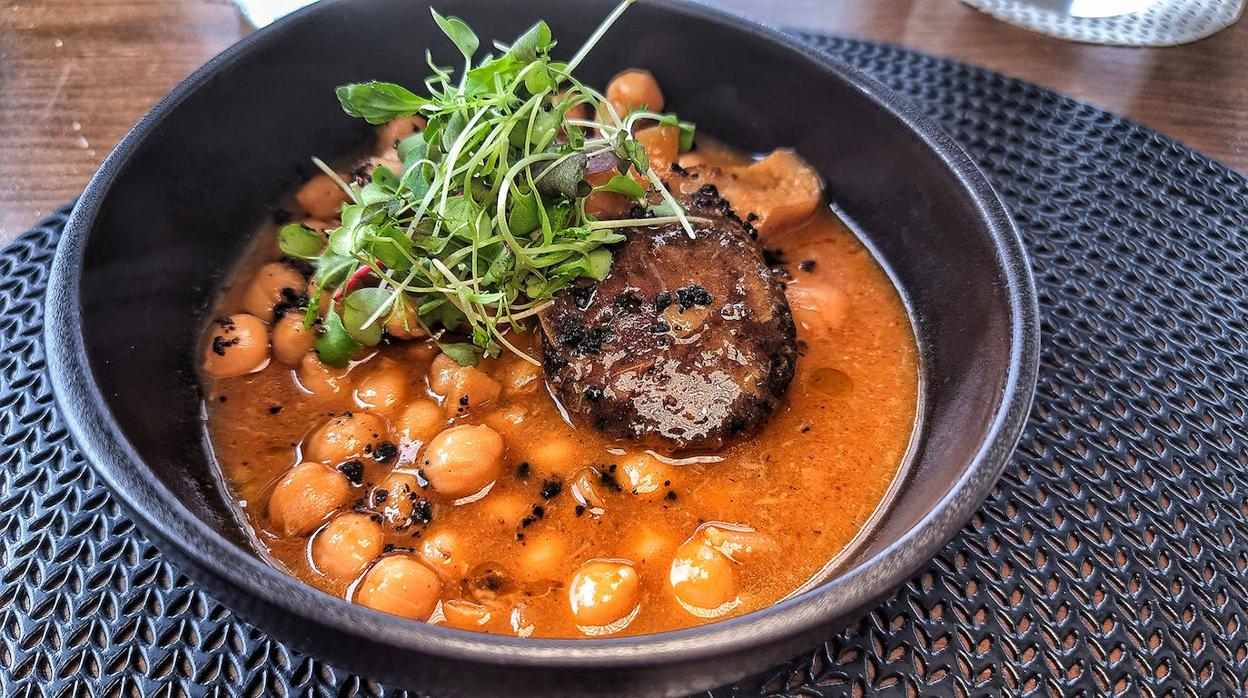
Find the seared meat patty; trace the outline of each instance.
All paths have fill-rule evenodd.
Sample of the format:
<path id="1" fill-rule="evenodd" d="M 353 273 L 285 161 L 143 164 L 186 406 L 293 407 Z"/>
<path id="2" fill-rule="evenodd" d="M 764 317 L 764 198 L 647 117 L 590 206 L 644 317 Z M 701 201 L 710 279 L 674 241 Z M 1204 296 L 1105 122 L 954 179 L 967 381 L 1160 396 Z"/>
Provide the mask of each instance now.
<path id="1" fill-rule="evenodd" d="M 732 439 L 754 432 L 770 416 L 792 381 L 797 350 L 794 324 L 782 287 L 767 268 L 759 248 L 743 225 L 709 185 L 692 196 L 691 214 L 711 219 L 709 223 L 695 224 L 696 237 L 691 239 L 679 224 L 631 228 L 617 249 L 609 277 L 597 284 L 583 279 L 561 293 L 542 315 L 544 359 L 547 378 L 565 408 L 609 436 L 634 440 L 668 451 L 719 448 Z"/>

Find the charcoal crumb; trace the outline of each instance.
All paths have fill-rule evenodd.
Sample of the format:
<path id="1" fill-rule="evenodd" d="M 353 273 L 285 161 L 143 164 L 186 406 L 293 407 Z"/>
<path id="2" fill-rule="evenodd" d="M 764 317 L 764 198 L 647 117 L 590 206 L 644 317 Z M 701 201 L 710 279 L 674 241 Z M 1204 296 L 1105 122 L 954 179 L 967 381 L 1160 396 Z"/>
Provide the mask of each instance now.
<path id="1" fill-rule="evenodd" d="M 811 259 L 800 261 L 797 266 L 799 270 L 808 273 L 812 271 L 816 266 L 816 261 Z"/>
<path id="2" fill-rule="evenodd" d="M 469 405 L 470 399 L 469 395 L 465 394 L 460 397 L 458 401 L 460 405 L 465 406 Z"/>
<path id="3" fill-rule="evenodd" d="M 563 487 L 562 482 L 556 478 L 551 478 L 543 482 L 540 492 L 540 496 L 544 499 L 551 499 L 560 494 Z"/>
<path id="4" fill-rule="evenodd" d="M 385 544 L 383 548 L 383 552 L 388 553 L 395 551 L 395 546 L 392 544 Z"/>
<path id="5" fill-rule="evenodd" d="M 269 413 L 275 415 L 281 412 L 283 407 L 279 405 L 269 406 L 268 411 Z"/>
<path id="6" fill-rule="evenodd" d="M 672 296 L 670 292 L 662 291 L 655 296 L 654 302 L 654 306 L 656 314 L 662 313 L 664 311 L 672 304 Z"/>
<path id="7" fill-rule="evenodd" d="M 713 300 L 712 296 L 706 288 L 698 284 L 690 284 L 690 285 L 677 289 L 677 302 L 679 307 L 682 311 L 697 306 L 706 306 L 711 304 Z"/>
<path id="8" fill-rule="evenodd" d="M 675 491 L 670 490 L 665 494 L 665 499 L 670 501 L 674 501 L 677 499 L 677 495 Z"/>
<path id="9" fill-rule="evenodd" d="M 381 504 L 387 501 L 389 497 L 389 490 L 379 488 L 374 491 L 373 497 L 376 504 Z"/>
<path id="10" fill-rule="evenodd" d="M 228 347 L 238 344 L 240 340 L 237 336 L 227 340 L 223 337 L 219 335 L 213 337 L 212 352 L 220 356 L 224 356 Z"/>
<path id="11" fill-rule="evenodd" d="M 764 248 L 763 252 L 764 262 L 769 267 L 785 265 L 784 250 L 780 248 Z"/>
<path id="12" fill-rule="evenodd" d="M 593 300 L 593 297 L 597 287 L 597 282 L 590 282 L 576 284 L 570 289 L 570 293 L 578 309 L 585 310 L 589 307 Z"/>
<path id="13" fill-rule="evenodd" d="M 577 505 L 575 508 L 575 515 L 579 517 L 583 516 L 586 510 L 586 507 L 582 505 Z"/>
<path id="14" fill-rule="evenodd" d="M 516 469 L 516 476 L 520 479 L 527 479 L 531 472 L 531 465 L 527 462 L 521 462 Z"/>
<path id="15" fill-rule="evenodd" d="M 363 481 L 364 467 L 362 462 L 357 460 L 340 463 L 337 468 L 349 481 L 353 485 L 357 486 L 361 485 Z"/>
<path id="16" fill-rule="evenodd" d="M 397 456 L 399 452 L 398 446 L 390 442 L 385 442 L 377 446 L 373 455 L 374 459 L 380 463 L 388 462 Z"/>
<path id="17" fill-rule="evenodd" d="M 617 295 L 614 301 L 617 308 L 619 308 L 623 313 L 634 314 L 639 313 L 644 300 L 633 291 L 624 291 Z"/>
<path id="18" fill-rule="evenodd" d="M 535 519 L 539 519 L 544 518 L 545 510 L 543 506 L 539 504 L 540 505 L 534 505 L 532 509 L 532 514 Z"/>
<path id="19" fill-rule="evenodd" d="M 412 517 L 414 521 L 418 521 L 423 524 L 429 524 L 433 519 L 432 506 L 428 500 L 421 499 L 414 504 Z"/>
<path id="20" fill-rule="evenodd" d="M 580 356 L 601 353 L 603 344 L 614 338 L 614 333 L 607 327 L 588 328 L 580 317 L 574 317 L 567 320 L 556 332 L 555 340 L 562 346 L 570 348 L 573 356 Z"/>
<path id="21" fill-rule="evenodd" d="M 597 386 L 587 386 L 583 392 L 584 397 L 591 402 L 595 402 L 601 399 L 603 395 L 603 389 Z"/>

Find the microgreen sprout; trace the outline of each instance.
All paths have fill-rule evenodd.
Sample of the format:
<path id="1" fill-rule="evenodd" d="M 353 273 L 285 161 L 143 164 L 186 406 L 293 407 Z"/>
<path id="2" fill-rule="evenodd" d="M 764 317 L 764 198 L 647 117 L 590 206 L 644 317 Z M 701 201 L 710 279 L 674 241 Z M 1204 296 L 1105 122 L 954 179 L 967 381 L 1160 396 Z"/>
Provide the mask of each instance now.
<path id="1" fill-rule="evenodd" d="M 347 193 L 339 227 L 327 231 L 327 245 L 315 255 L 308 228 L 285 226 L 278 234 L 284 252 L 316 264 L 315 287 L 307 312 L 308 322 L 322 324 L 316 347 L 324 363 L 344 367 L 362 347 L 380 343 L 386 323 L 398 322 L 408 330 L 432 334 L 448 354 L 463 364 L 475 364 L 479 354 L 497 356 L 505 348 L 537 364 L 506 339 L 507 331 L 526 332 L 525 321 L 544 310 L 553 295 L 579 278 L 605 279 L 613 260 L 609 246 L 622 241 L 625 227 L 680 223 L 692 237 L 694 222 L 650 167 L 644 147 L 631 135 L 643 121 L 680 126 L 682 151 L 691 147 L 693 126 L 670 115 L 645 110 L 619 115 L 603 95 L 571 74 L 634 0 L 623 0 L 566 64 L 550 56 L 556 45 L 545 22 L 538 22 L 509 45 L 493 44 L 500 53 L 476 58 L 481 42 L 464 21 L 432 11 L 433 19 L 463 56 L 463 72 L 437 65 L 426 51 L 430 75 L 424 82 L 428 97 L 391 83 L 369 82 L 340 86 L 336 92 L 345 112 L 376 125 L 415 114 L 428 120 L 423 130 L 398 143 L 399 169 L 376 165 L 367 183 L 346 182 L 320 160 L 313 161 Z M 594 191 L 616 192 L 645 206 L 649 188 L 661 201 L 646 218 L 598 220 L 586 212 L 585 199 Z M 619 174 L 595 188 L 585 179 L 589 161 L 613 156 Z M 600 113 L 598 121 L 571 117 L 583 105 Z M 445 331 L 465 333 L 471 343 L 441 342 Z M 322 315 L 317 306 L 326 295 L 334 301 Z"/>

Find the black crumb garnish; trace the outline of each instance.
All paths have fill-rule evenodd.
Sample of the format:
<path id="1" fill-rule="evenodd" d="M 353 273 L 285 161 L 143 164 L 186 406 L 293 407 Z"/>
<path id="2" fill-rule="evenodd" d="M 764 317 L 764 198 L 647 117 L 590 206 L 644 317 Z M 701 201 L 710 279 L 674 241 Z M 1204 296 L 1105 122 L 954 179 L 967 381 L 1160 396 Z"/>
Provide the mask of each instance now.
<path id="1" fill-rule="evenodd" d="M 227 340 L 223 337 L 218 335 L 213 337 L 212 351 L 219 356 L 225 356 L 225 350 L 229 347 L 238 344 L 240 340 L 237 336 Z"/>
<path id="2" fill-rule="evenodd" d="M 420 499 L 414 503 L 412 518 L 424 524 L 430 523 L 433 519 L 432 506 L 428 500 Z"/>
<path id="3" fill-rule="evenodd" d="M 583 392 L 583 395 L 588 401 L 595 402 L 601 399 L 603 395 L 603 389 L 597 386 L 587 386 Z"/>
<path id="4" fill-rule="evenodd" d="M 383 552 L 388 553 L 395 551 L 395 546 L 392 544 L 385 544 L 383 547 Z"/>
<path id="5" fill-rule="evenodd" d="M 666 494 L 664 498 L 670 501 L 674 501 L 677 499 L 677 495 L 675 491 L 669 490 Z"/>
<path id="6" fill-rule="evenodd" d="M 698 284 L 691 284 L 676 290 L 678 307 L 683 311 L 695 306 L 706 306 L 711 304 L 713 300 L 712 296 L 706 288 Z"/>
<path id="7" fill-rule="evenodd" d="M 577 307 L 582 311 L 587 309 L 592 302 L 597 287 L 597 283 L 591 281 L 586 283 L 579 283 L 575 285 L 570 289 L 570 293 Z"/>
<path id="8" fill-rule="evenodd" d="M 519 541 L 524 541 L 525 539 L 525 534 L 521 532 L 517 532 L 515 536 L 515 539 Z"/>
<path id="9" fill-rule="evenodd" d="M 679 176 L 684 177 L 688 175 L 688 171 L 676 162 L 671 162 L 670 167 L 671 171 Z"/>
<path id="10" fill-rule="evenodd" d="M 382 463 L 388 462 L 397 456 L 399 452 L 398 446 L 390 442 L 384 442 L 376 447 L 373 457 L 377 462 Z"/>
<path id="11" fill-rule="evenodd" d="M 659 320 L 648 326 L 648 331 L 652 334 L 663 334 L 670 331 L 671 327 L 666 322 Z"/>
<path id="12" fill-rule="evenodd" d="M 364 471 L 363 462 L 356 460 L 340 463 L 337 468 L 349 481 L 353 485 L 358 486 L 362 484 Z"/>
<path id="13" fill-rule="evenodd" d="M 780 248 L 764 248 L 763 255 L 765 264 L 770 267 L 779 266 L 786 264 L 784 256 L 784 251 Z"/>
<path id="14" fill-rule="evenodd" d="M 532 525 L 537 520 L 533 517 L 529 516 L 524 518 L 520 521 L 520 525 L 522 528 L 526 528 Z"/>
<path id="15" fill-rule="evenodd" d="M 746 223 L 752 223 L 758 220 L 759 216 L 753 212 L 748 212 L 745 219 Z"/>
<path id="16" fill-rule="evenodd" d="M 556 478 L 552 478 L 543 481 L 540 493 L 541 498 L 549 500 L 553 498 L 562 492 L 562 482 Z"/>
<path id="17" fill-rule="evenodd" d="M 614 476 L 616 466 L 612 465 L 608 469 L 599 471 L 599 479 L 601 483 L 609 489 L 618 492 L 624 491 L 622 487 Z"/>
<path id="18" fill-rule="evenodd" d="M 586 510 L 585 506 L 581 505 L 577 505 L 574 510 L 575 511 L 575 515 L 579 517 L 583 516 Z"/>
<path id="19" fill-rule="evenodd" d="M 639 313 L 643 302 L 643 298 L 633 291 L 629 290 L 617 294 L 614 300 L 615 306 L 625 313 L 634 314 Z"/>
<path id="20" fill-rule="evenodd" d="M 387 501 L 389 497 L 389 491 L 385 489 L 379 488 L 374 491 L 373 497 L 376 504 L 381 504 Z"/>
<path id="21" fill-rule="evenodd" d="M 470 396 L 467 394 L 465 394 L 460 397 L 458 401 L 460 405 L 465 406 L 469 405 L 470 400 Z"/>
<path id="22" fill-rule="evenodd" d="M 700 188 L 692 197 L 692 201 L 695 206 L 714 209 L 719 207 L 724 202 L 718 191 L 716 185 L 707 183 Z"/>
<path id="23" fill-rule="evenodd" d="M 220 395 L 219 397 L 218 395 L 218 400 L 223 403 L 227 401 L 227 399 L 228 399 L 226 395 Z"/>
<path id="24" fill-rule="evenodd" d="M 282 300 L 275 304 L 273 309 L 275 317 L 280 318 L 284 316 L 287 312 L 302 312 L 305 307 L 309 304 L 309 296 L 304 292 L 286 287 L 281 289 Z"/>
<path id="25" fill-rule="evenodd" d="M 222 317 L 214 320 L 214 322 L 223 329 L 229 331 L 235 329 L 235 325 L 233 321 L 228 317 Z"/>
<path id="26" fill-rule="evenodd" d="M 532 514 L 535 519 L 539 519 L 544 518 L 545 510 L 543 506 L 539 504 L 540 505 L 534 505 L 532 509 Z"/>
<path id="27" fill-rule="evenodd" d="M 816 265 L 816 261 L 812 259 L 808 259 L 800 262 L 797 264 L 799 270 L 805 272 L 810 272 L 814 269 Z"/>
<path id="28" fill-rule="evenodd" d="M 666 291 L 661 291 L 655 297 L 654 302 L 654 306 L 656 314 L 662 313 L 664 311 L 672 304 L 672 296 L 670 292 Z"/>
<path id="29" fill-rule="evenodd" d="M 801 429 L 801 433 L 806 433 L 810 431 L 811 431 L 811 426 L 807 425 L 804 425 Z"/>
<path id="30" fill-rule="evenodd" d="M 280 405 L 269 406 L 268 411 L 269 413 L 275 415 L 279 413 L 284 408 Z"/>
<path id="31" fill-rule="evenodd" d="M 516 476 L 520 479 L 527 479 L 531 472 L 531 465 L 527 462 L 521 462 L 516 469 Z"/>
<path id="32" fill-rule="evenodd" d="M 578 316 L 568 319 L 557 332 L 555 339 L 560 345 L 570 348 L 573 356 L 583 356 L 587 354 L 596 354 L 601 352 L 603 343 L 611 340 L 615 336 L 609 328 L 604 327 L 588 328 Z"/>

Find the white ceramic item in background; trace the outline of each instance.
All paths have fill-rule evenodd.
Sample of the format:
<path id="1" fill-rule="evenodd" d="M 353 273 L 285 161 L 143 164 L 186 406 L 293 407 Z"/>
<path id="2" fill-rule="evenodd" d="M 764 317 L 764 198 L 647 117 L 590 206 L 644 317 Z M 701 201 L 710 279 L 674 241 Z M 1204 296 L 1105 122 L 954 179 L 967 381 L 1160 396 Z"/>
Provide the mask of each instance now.
<path id="1" fill-rule="evenodd" d="M 1089 43 L 1129 46 L 1170 46 L 1187 43 L 1206 37 L 1235 23 L 1243 10 L 1244 0 L 961 0 L 967 4 L 999 19 L 1028 29 L 1060 38 Z"/>

